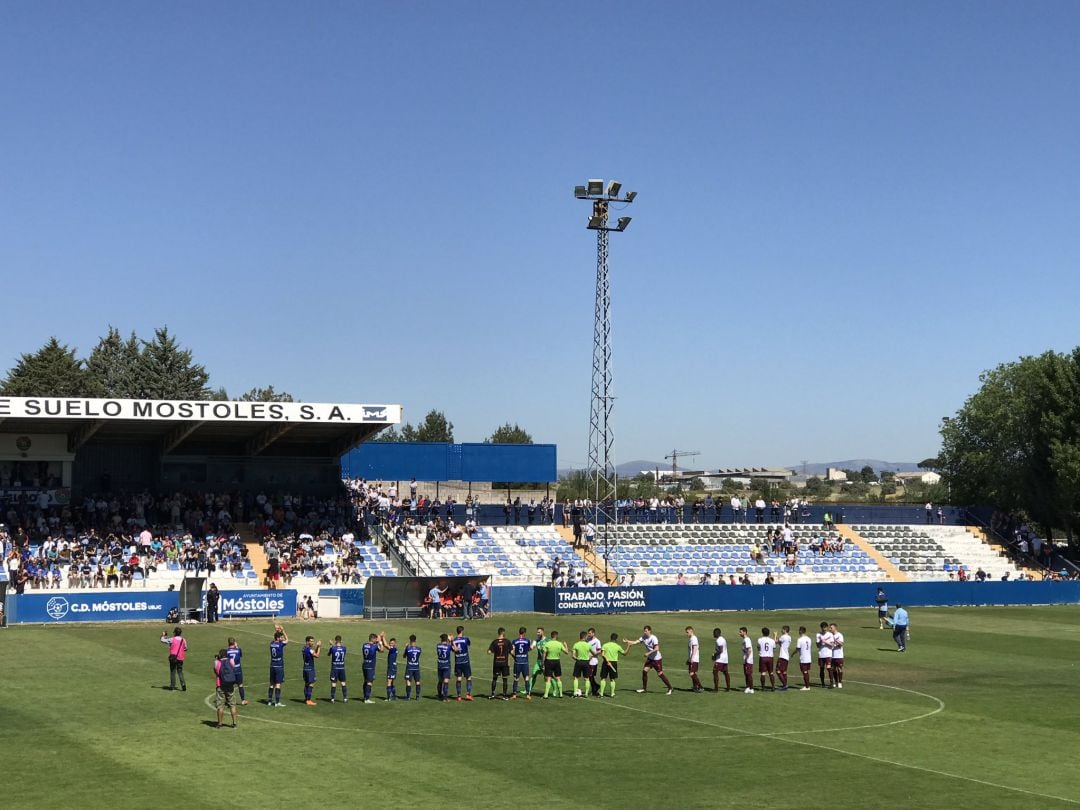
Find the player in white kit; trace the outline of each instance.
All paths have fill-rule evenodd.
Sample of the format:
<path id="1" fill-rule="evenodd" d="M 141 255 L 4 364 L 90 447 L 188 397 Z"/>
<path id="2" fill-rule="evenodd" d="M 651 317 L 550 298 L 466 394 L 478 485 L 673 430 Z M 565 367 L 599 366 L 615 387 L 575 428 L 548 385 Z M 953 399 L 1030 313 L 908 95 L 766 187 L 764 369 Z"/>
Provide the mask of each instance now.
<path id="1" fill-rule="evenodd" d="M 753 694 L 753 644 L 748 635 L 748 630 L 745 626 L 739 628 L 739 633 L 741 641 L 744 677 L 746 686 L 744 690 L 745 694 Z"/>
<path id="2" fill-rule="evenodd" d="M 770 684 L 770 689 L 775 691 L 774 662 L 776 643 L 770 634 L 769 628 L 763 627 L 761 631 L 762 635 L 757 642 L 759 661 L 758 667 L 760 680 L 761 690 L 765 691 L 765 679 L 767 673 Z"/>
<path id="3" fill-rule="evenodd" d="M 704 691 L 703 687 L 699 679 L 698 672 L 700 661 L 700 648 L 699 641 L 692 627 L 688 626 L 685 630 L 688 640 L 688 654 L 687 665 L 692 684 L 692 692 L 699 693 Z"/>
<path id="4" fill-rule="evenodd" d="M 844 658 L 844 636 L 839 630 L 837 624 L 833 623 L 829 626 L 832 637 L 831 643 L 832 655 L 832 665 L 833 681 L 836 688 L 843 688 Z"/>
<path id="5" fill-rule="evenodd" d="M 728 669 L 729 658 L 728 657 L 728 646 L 720 628 L 715 628 L 713 632 L 714 640 L 713 665 L 713 672 L 714 690 L 719 693 L 719 677 L 722 672 L 725 680 L 725 691 L 730 691 L 730 677 Z"/>
<path id="6" fill-rule="evenodd" d="M 799 634 L 796 644 L 799 657 L 799 665 L 803 680 L 803 686 L 800 691 L 810 691 L 810 671 L 812 663 L 812 641 L 808 635 L 805 626 L 799 627 Z"/>
<path id="7" fill-rule="evenodd" d="M 819 631 L 816 636 L 820 684 L 822 688 L 826 688 L 825 678 L 827 673 L 829 681 L 828 689 L 832 687 L 833 678 L 831 665 L 832 653 L 832 636 L 827 622 L 821 622 Z"/>
<path id="8" fill-rule="evenodd" d="M 790 647 L 791 645 L 790 626 L 784 625 L 780 634 L 776 637 L 777 651 L 776 671 L 780 684 L 779 691 L 787 691 L 788 687 L 788 670 L 790 658 Z"/>

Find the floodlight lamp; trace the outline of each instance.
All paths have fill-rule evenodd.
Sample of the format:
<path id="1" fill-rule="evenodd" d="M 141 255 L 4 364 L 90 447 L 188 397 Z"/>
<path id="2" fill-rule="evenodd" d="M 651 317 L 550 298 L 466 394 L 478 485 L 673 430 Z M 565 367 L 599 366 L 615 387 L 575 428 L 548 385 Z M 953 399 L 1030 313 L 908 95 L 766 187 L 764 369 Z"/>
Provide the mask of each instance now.
<path id="1" fill-rule="evenodd" d="M 617 230 L 621 232 L 625 230 L 632 218 L 628 216 L 618 218 Z"/>
<path id="2" fill-rule="evenodd" d="M 602 196 L 604 192 L 604 181 L 601 179 L 590 179 L 587 183 L 587 193 L 591 196 Z"/>
<path id="3" fill-rule="evenodd" d="M 617 198 L 621 189 L 621 183 L 614 180 L 609 183 L 607 191 L 607 196 L 611 198 Z"/>
<path id="4" fill-rule="evenodd" d="M 574 188 L 574 193 L 575 197 L 579 199 L 587 197 L 587 190 L 586 186 L 582 185 L 576 185 Z"/>
<path id="5" fill-rule="evenodd" d="M 633 202 L 637 195 L 637 191 L 628 191 L 624 200 L 629 203 Z"/>
<path id="6" fill-rule="evenodd" d="M 590 229 L 597 229 L 603 226 L 604 218 L 601 216 L 593 216 L 589 218 L 588 227 Z"/>

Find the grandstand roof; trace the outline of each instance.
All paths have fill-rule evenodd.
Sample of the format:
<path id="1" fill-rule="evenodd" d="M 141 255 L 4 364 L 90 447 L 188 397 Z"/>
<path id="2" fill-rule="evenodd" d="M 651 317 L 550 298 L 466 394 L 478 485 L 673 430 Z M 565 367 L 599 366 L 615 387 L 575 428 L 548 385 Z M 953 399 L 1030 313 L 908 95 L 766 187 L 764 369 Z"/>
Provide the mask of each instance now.
<path id="1" fill-rule="evenodd" d="M 201 452 L 215 455 L 317 457 L 340 456 L 386 426 L 401 423 L 402 406 L 385 404 L 281 403 L 230 401 L 186 401 L 37 397 L 0 397 L 0 434 L 66 435 L 68 451 L 73 453 L 88 443 L 139 444 L 157 443 L 163 454 Z"/>

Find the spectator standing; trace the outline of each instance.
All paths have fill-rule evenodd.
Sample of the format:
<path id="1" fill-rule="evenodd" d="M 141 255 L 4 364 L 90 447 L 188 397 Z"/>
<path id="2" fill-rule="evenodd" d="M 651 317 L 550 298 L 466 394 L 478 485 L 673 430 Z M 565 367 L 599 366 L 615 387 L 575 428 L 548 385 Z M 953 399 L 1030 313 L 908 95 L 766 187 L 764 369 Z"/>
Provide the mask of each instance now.
<path id="1" fill-rule="evenodd" d="M 206 596 L 206 619 L 207 623 L 212 623 L 218 621 L 218 608 L 220 597 L 220 593 L 215 583 L 212 582 Z"/>
<path id="2" fill-rule="evenodd" d="M 884 589 L 878 586 L 875 600 L 879 622 L 879 629 L 884 630 L 888 613 L 888 601 Z"/>
<path id="3" fill-rule="evenodd" d="M 170 691 L 176 691 L 176 681 L 179 680 L 181 691 L 186 691 L 186 684 L 183 671 L 183 665 L 186 657 L 187 645 L 186 639 L 182 638 L 182 628 L 176 626 L 171 640 L 163 630 L 159 641 L 169 647 L 170 685 Z"/>
<path id="4" fill-rule="evenodd" d="M 441 595 L 446 592 L 446 588 L 440 589 L 437 584 L 432 586 L 428 593 L 430 610 L 429 618 L 434 619 L 439 619 L 441 614 Z"/>
<path id="5" fill-rule="evenodd" d="M 908 634 L 909 620 L 908 612 L 898 603 L 894 612 L 892 620 L 893 624 L 893 638 L 898 648 L 898 652 L 905 652 Z"/>
<path id="6" fill-rule="evenodd" d="M 461 591 L 463 610 L 463 618 L 468 620 L 473 618 L 473 597 L 476 592 L 476 587 L 471 581 L 467 581 L 462 587 Z"/>

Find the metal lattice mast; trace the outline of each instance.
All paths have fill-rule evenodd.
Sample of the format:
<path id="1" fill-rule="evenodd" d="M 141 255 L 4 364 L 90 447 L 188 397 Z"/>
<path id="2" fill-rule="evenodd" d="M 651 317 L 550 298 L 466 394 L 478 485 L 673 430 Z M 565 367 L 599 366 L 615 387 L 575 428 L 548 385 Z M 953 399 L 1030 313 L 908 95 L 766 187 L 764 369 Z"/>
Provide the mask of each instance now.
<path id="1" fill-rule="evenodd" d="M 597 259 L 588 457 L 586 472 L 592 505 L 589 515 L 598 532 L 597 545 L 603 549 L 604 576 L 607 581 L 609 563 L 613 563 L 612 554 L 617 551 L 616 528 L 618 521 L 617 496 L 617 476 L 614 459 L 613 380 L 611 337 L 611 298 L 608 260 L 610 232 L 624 232 L 631 217 L 620 217 L 615 228 L 608 225 L 609 203 L 632 203 L 637 192 L 629 192 L 620 199 L 621 184 L 613 180 L 605 190 L 603 180 L 589 180 L 586 186 L 575 186 L 575 197 L 592 201 L 593 206 L 588 228 L 597 231 Z"/>
<path id="2" fill-rule="evenodd" d="M 617 478 L 614 461 L 613 388 L 610 306 L 611 301 L 608 265 L 608 230 L 597 228 L 597 259 L 589 443 L 587 472 L 593 504 L 591 517 L 599 535 L 599 545 L 604 548 L 605 578 L 617 519 L 617 503 L 616 498 Z M 597 206 L 603 208 L 603 226 L 607 224 L 607 205 L 602 203 Z"/>

